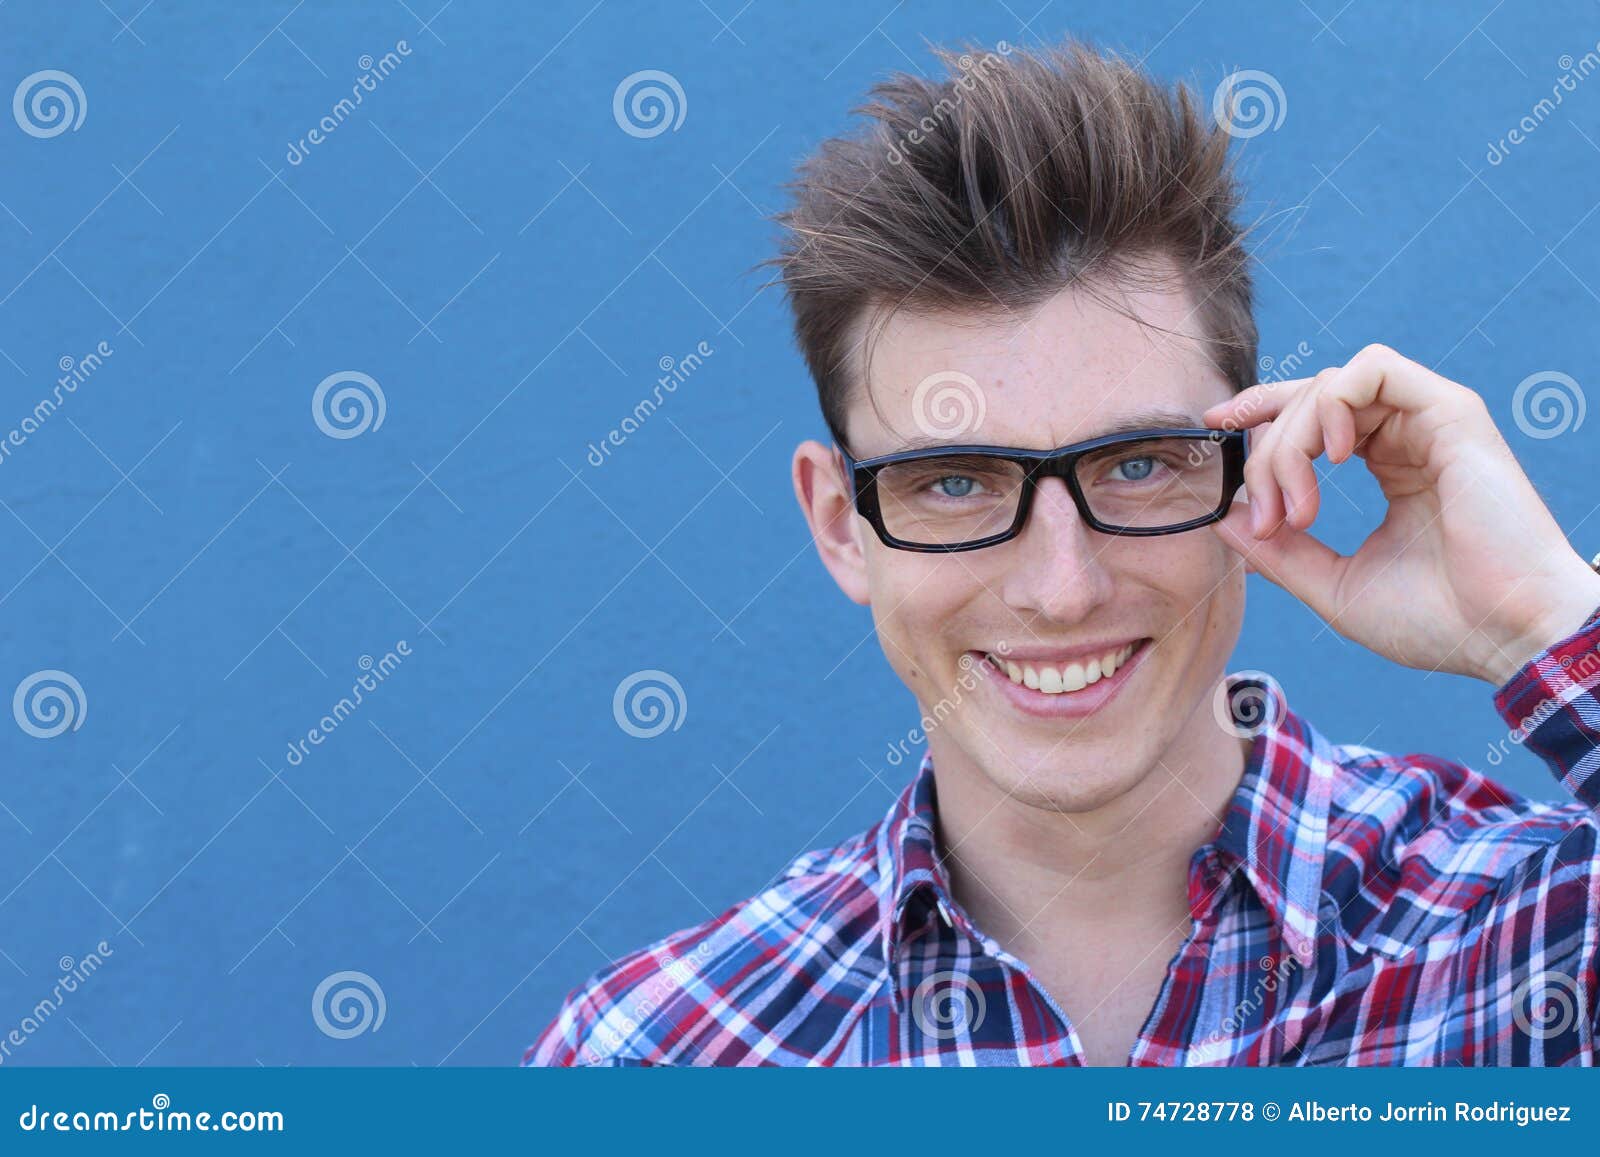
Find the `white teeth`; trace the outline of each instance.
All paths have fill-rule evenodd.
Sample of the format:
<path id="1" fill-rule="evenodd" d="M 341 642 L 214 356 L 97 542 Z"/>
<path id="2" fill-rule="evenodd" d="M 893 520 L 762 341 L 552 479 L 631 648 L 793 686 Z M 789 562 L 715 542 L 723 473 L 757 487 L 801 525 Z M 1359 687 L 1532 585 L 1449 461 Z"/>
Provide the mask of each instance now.
<path id="1" fill-rule="evenodd" d="M 1090 659 L 1086 665 L 1075 663 L 1058 666 L 1041 664 L 1023 665 L 991 656 L 1013 682 L 1045 694 L 1063 694 L 1080 690 L 1114 674 L 1130 657 L 1136 646 L 1132 644 Z"/>

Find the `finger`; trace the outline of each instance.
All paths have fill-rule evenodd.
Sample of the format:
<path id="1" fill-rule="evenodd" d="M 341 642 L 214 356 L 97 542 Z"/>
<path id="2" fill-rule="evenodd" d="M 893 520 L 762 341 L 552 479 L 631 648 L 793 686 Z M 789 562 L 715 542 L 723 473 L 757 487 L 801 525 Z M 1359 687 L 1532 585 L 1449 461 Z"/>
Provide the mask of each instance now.
<path id="1" fill-rule="evenodd" d="M 1282 516 L 1282 505 L 1278 497 L 1270 463 L 1276 423 L 1268 423 L 1265 427 L 1253 430 L 1250 435 L 1250 446 L 1244 469 L 1244 485 L 1252 533 L 1259 537 Z"/>
<path id="2" fill-rule="evenodd" d="M 1244 531 L 1244 519 L 1231 512 L 1228 517 L 1212 525 L 1223 542 L 1243 557 L 1248 567 L 1296 597 L 1326 621 L 1330 621 L 1334 613 L 1335 595 L 1349 560 L 1306 532 L 1284 526 L 1265 540 L 1258 540 Z"/>
<path id="3" fill-rule="evenodd" d="M 1241 549 L 1239 543 L 1254 544 L 1254 533 L 1250 526 L 1251 514 L 1249 503 L 1242 498 L 1236 498 L 1227 514 L 1212 526 L 1227 546 L 1240 556 L 1247 573 L 1256 573 L 1252 549 Z"/>
<path id="4" fill-rule="evenodd" d="M 1381 344 L 1372 344 L 1365 347 L 1340 368 L 1326 392 L 1344 404 L 1354 413 L 1376 406 L 1408 413 L 1420 413 L 1433 409 L 1448 417 L 1460 416 L 1478 397 L 1473 391 L 1438 374 Z"/>
<path id="5" fill-rule="evenodd" d="M 1336 396 L 1325 393 L 1319 395 L 1316 400 L 1318 416 L 1323 430 L 1323 439 L 1330 462 L 1337 463 L 1345 461 L 1355 450 L 1357 442 L 1357 427 L 1355 412 Z"/>
<path id="6" fill-rule="evenodd" d="M 1209 407 L 1201 416 L 1207 426 L 1237 429 L 1248 429 L 1272 420 L 1280 413 L 1301 387 L 1310 382 L 1310 377 L 1260 383 L 1244 389 L 1231 398 Z"/>
<path id="7" fill-rule="evenodd" d="M 1298 394 L 1295 401 L 1276 425 L 1282 429 L 1274 444 L 1270 460 L 1276 482 L 1284 497 L 1285 518 L 1289 525 L 1302 530 L 1312 526 L 1320 506 L 1320 490 L 1314 463 L 1327 449 L 1323 419 L 1326 392 L 1339 373 L 1339 368 L 1330 368 L 1318 374 L 1310 386 Z"/>
<path id="8" fill-rule="evenodd" d="M 1354 452 L 1357 440 L 1356 416 L 1349 406 L 1332 394 L 1329 387 L 1334 379 L 1330 376 L 1320 384 L 1315 384 L 1303 395 L 1305 403 L 1284 416 L 1284 432 L 1277 441 L 1272 461 L 1275 476 L 1284 496 L 1285 523 L 1303 531 L 1312 527 L 1320 510 L 1320 483 L 1315 465 L 1316 459 L 1324 454 L 1335 464 L 1345 460 Z"/>
<path id="9" fill-rule="evenodd" d="M 1306 444 L 1309 436 L 1304 432 L 1305 414 L 1316 391 L 1334 372 L 1330 366 L 1295 392 L 1247 458 L 1246 477 L 1254 507 L 1252 530 L 1258 538 L 1265 537 L 1290 517 L 1301 528 L 1310 524 L 1303 520 L 1307 506 L 1314 515 L 1316 500 L 1315 474 L 1300 447 Z"/>
<path id="10" fill-rule="evenodd" d="M 1386 415 L 1397 410 L 1419 412 L 1428 409 L 1452 414 L 1471 392 L 1381 345 L 1369 345 L 1343 366 L 1327 368 L 1315 376 L 1308 387 L 1298 391 L 1278 422 L 1268 458 L 1274 486 L 1282 495 L 1284 523 L 1301 531 L 1312 526 L 1320 506 L 1320 491 L 1314 462 L 1325 452 L 1334 464 L 1347 459 L 1357 446 L 1358 415 Z M 1266 496 L 1270 507 L 1273 499 L 1270 488 Z"/>

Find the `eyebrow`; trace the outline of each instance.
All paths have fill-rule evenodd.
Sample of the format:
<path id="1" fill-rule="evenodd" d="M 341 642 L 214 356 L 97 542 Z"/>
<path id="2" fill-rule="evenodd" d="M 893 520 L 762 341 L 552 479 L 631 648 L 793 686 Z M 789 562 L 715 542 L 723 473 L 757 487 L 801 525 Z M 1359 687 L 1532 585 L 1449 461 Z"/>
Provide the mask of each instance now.
<path id="1" fill-rule="evenodd" d="M 1095 432 L 1071 439 L 1074 443 L 1095 438 L 1156 428 L 1200 428 L 1200 422 L 1193 414 L 1179 410 L 1154 408 L 1131 412 L 1115 418 Z M 895 450 L 884 452 L 877 456 L 959 445 L 974 445 L 973 441 L 953 442 L 942 438 L 919 435 Z"/>

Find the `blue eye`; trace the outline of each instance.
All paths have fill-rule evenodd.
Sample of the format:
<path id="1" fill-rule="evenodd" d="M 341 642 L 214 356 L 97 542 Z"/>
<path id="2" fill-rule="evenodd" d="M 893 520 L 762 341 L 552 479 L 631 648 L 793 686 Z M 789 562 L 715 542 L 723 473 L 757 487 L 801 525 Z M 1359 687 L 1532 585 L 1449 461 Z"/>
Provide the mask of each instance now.
<path id="1" fill-rule="evenodd" d="M 1149 477 L 1154 465 L 1154 459 L 1150 457 L 1128 458 L 1117 464 L 1117 469 L 1124 471 L 1124 480 L 1131 481 L 1142 481 Z"/>
<path id="2" fill-rule="evenodd" d="M 936 480 L 934 486 L 941 496 L 951 498 L 964 498 L 970 496 L 976 488 L 976 481 L 969 477 L 957 475 L 947 475 Z"/>

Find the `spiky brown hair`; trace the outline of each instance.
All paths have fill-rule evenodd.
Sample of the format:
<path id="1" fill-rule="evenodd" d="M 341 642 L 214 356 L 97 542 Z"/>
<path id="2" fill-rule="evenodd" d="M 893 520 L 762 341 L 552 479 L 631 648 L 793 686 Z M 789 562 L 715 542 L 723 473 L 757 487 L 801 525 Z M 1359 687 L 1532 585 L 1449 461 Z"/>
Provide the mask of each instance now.
<path id="1" fill-rule="evenodd" d="M 949 73 L 939 80 L 899 73 L 871 88 L 868 102 L 853 111 L 871 118 L 857 131 L 826 140 L 798 167 L 792 206 L 773 217 L 784 231 L 779 255 L 762 264 L 776 267 L 794 315 L 796 339 L 817 386 L 824 419 L 841 443 L 850 389 L 864 378 L 870 332 L 898 311 L 966 311 L 980 315 L 1025 312 L 1062 290 L 1122 283 L 1154 256 L 1181 270 L 1213 363 L 1237 391 L 1255 382 L 1257 342 L 1246 231 L 1235 219 L 1241 198 L 1224 128 L 1202 119 L 1198 97 L 1182 81 L 1169 88 L 1137 66 L 1074 39 L 1027 52 L 1005 45 L 933 50 Z"/>

